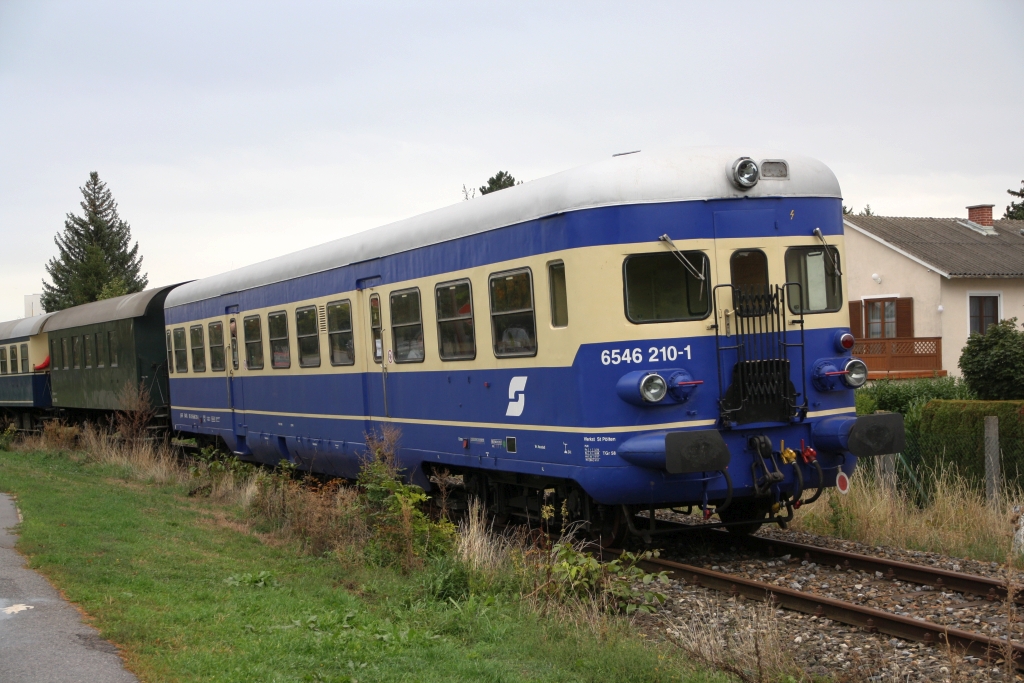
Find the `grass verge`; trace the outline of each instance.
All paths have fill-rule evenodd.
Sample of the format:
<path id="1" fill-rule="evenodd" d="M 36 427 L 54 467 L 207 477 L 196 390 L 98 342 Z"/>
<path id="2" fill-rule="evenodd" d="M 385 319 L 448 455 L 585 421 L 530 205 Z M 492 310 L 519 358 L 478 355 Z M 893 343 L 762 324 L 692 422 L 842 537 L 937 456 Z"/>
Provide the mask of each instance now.
<path id="1" fill-rule="evenodd" d="M 24 516 L 18 549 L 72 601 L 82 607 L 102 634 L 120 647 L 129 667 L 144 681 L 696 681 L 724 679 L 697 669 L 670 649 L 641 641 L 623 618 L 600 618 L 584 623 L 572 618 L 546 618 L 500 581 L 479 581 L 454 554 L 428 555 L 415 568 L 340 561 L 334 550 L 310 555 L 305 544 L 288 536 L 255 533 L 240 501 L 260 494 L 251 481 L 237 485 L 238 496 L 189 497 L 190 483 L 164 463 L 146 477 L 141 458 L 96 462 L 74 452 L 0 451 L 0 490 L 15 494 Z"/>

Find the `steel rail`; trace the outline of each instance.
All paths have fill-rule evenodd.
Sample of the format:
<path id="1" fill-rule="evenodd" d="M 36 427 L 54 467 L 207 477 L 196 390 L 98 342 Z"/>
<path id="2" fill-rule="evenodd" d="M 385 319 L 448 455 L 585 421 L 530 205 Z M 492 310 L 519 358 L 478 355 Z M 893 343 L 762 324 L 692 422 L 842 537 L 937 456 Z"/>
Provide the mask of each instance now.
<path id="1" fill-rule="evenodd" d="M 781 607 L 854 626 L 873 632 L 880 632 L 902 639 L 933 644 L 947 643 L 953 648 L 987 658 L 1011 656 L 1017 669 L 1024 669 L 1024 646 L 1011 642 L 922 620 L 893 614 L 876 609 L 806 592 L 735 576 L 721 572 L 658 558 L 639 560 L 638 565 L 649 571 L 657 572 L 664 571 L 669 575 L 691 584 L 761 601 L 772 600 Z M 617 555 L 619 550 L 605 550 L 604 552 Z"/>
<path id="2" fill-rule="evenodd" d="M 904 561 L 878 557 L 762 536 L 740 537 L 709 529 L 706 535 L 716 541 L 775 551 L 781 550 L 800 559 L 813 561 L 828 568 L 838 564 L 844 569 L 857 569 L 873 572 L 882 572 L 886 579 L 931 586 L 977 596 L 994 601 L 1005 601 L 1008 595 L 1007 584 L 998 579 L 909 563 Z M 658 524 L 663 526 L 663 531 L 669 532 L 675 526 L 680 532 L 692 530 L 696 526 L 659 519 Z M 1014 602 L 1024 606 L 1024 591 L 1014 591 Z"/>

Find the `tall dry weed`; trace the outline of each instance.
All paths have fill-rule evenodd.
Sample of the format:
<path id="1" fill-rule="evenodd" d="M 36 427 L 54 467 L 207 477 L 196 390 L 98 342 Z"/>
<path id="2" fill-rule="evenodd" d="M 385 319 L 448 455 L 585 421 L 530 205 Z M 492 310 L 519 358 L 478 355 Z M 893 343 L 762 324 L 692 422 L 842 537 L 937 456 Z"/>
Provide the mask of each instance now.
<path id="1" fill-rule="evenodd" d="M 123 440 L 133 442 L 145 439 L 149 434 L 149 429 L 157 412 L 152 404 L 150 393 L 143 383 L 126 382 L 117 394 L 117 399 L 120 410 L 116 411 L 113 417 L 112 426 Z"/>
<path id="2" fill-rule="evenodd" d="M 954 470 L 948 468 L 930 473 L 923 484 L 929 493 L 926 500 L 920 502 L 910 489 L 884 477 L 871 468 L 861 468 L 855 473 L 849 494 L 843 495 L 829 488 L 815 505 L 806 508 L 795 518 L 792 528 L 809 532 L 833 535 L 871 545 L 886 545 L 988 561 L 1003 561 L 1011 550 L 1014 529 L 1012 509 L 1024 500 L 1024 494 L 1018 489 L 1007 489 L 1000 498 L 1000 504 L 988 504 L 984 494 Z"/>
<path id="3" fill-rule="evenodd" d="M 467 513 L 460 521 L 455 542 L 456 556 L 473 570 L 491 575 L 508 567 L 511 562 L 511 557 L 514 552 L 522 549 L 522 539 L 508 533 L 499 534 L 494 531 L 493 524 L 488 518 L 485 508 L 475 496 L 469 501 Z"/>

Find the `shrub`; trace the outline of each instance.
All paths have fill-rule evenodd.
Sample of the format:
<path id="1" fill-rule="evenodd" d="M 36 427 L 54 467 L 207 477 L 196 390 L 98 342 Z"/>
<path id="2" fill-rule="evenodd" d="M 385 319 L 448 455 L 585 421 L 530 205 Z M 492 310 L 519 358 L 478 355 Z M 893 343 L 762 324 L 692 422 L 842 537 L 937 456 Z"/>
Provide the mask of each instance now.
<path id="1" fill-rule="evenodd" d="M 894 380 L 884 379 L 873 382 L 857 390 L 856 397 L 858 414 L 867 414 L 879 410 L 901 413 L 905 415 L 913 410 L 915 405 L 922 405 L 933 399 L 964 400 L 975 398 L 973 393 L 963 380 L 953 377 L 925 378 L 909 380 Z"/>
<path id="2" fill-rule="evenodd" d="M 17 434 L 17 429 L 14 424 L 9 424 L 4 431 L 0 432 L 0 451 L 5 451 L 9 449 Z"/>
<path id="3" fill-rule="evenodd" d="M 979 398 L 987 400 L 1024 400 L 1024 331 L 1017 329 L 1017 318 L 1011 318 L 989 327 L 984 335 L 972 333 L 962 351 L 959 366 L 967 383 Z"/>
<path id="4" fill-rule="evenodd" d="M 942 469 L 948 464 L 955 466 L 959 472 L 977 485 L 984 481 L 984 417 L 995 416 L 999 418 L 1000 448 L 1002 452 L 1002 468 L 1008 478 L 1014 478 L 1024 471 L 1024 401 L 931 401 L 921 411 L 920 427 L 914 437 L 921 464 L 930 469 Z"/>

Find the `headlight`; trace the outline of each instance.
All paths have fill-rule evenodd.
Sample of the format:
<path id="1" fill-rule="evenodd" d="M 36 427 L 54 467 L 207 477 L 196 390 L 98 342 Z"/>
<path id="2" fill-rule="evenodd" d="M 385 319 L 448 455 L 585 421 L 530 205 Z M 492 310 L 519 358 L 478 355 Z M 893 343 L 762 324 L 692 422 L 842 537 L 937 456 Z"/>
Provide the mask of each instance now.
<path id="1" fill-rule="evenodd" d="M 662 400 L 665 396 L 667 392 L 667 383 L 660 375 L 653 373 L 643 378 L 640 384 L 640 392 L 643 399 L 648 402 L 652 403 L 656 403 Z"/>
<path id="2" fill-rule="evenodd" d="M 865 363 L 858 359 L 851 359 L 846 364 L 844 370 L 843 380 L 846 385 L 852 388 L 858 388 L 866 383 L 868 376 L 868 370 Z"/>
<path id="3" fill-rule="evenodd" d="M 732 176 L 734 181 L 740 188 L 745 189 L 753 187 L 758 182 L 760 175 L 758 164 L 748 157 L 741 157 L 735 161 L 732 167 Z"/>

